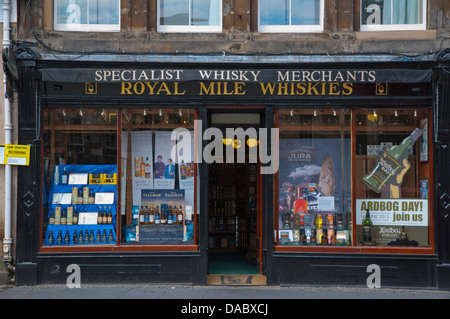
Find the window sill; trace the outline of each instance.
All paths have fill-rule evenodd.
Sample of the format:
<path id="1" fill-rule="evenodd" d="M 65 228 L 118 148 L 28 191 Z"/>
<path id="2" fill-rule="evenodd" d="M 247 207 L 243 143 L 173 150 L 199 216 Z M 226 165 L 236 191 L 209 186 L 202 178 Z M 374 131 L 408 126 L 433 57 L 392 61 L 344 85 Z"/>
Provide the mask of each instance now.
<path id="1" fill-rule="evenodd" d="M 395 254 L 434 254 L 435 252 L 433 248 L 429 247 L 385 247 L 377 246 L 373 247 L 359 246 L 328 246 L 324 245 L 308 246 L 274 246 L 274 252 L 303 252 L 308 253 L 312 252 L 323 253 L 352 253 Z"/>
<path id="2" fill-rule="evenodd" d="M 379 40 L 377 41 L 384 40 L 432 40 L 437 38 L 437 30 L 421 30 L 413 32 L 407 31 L 361 31 L 355 32 L 355 36 L 356 40 L 368 41 L 373 40 Z"/>

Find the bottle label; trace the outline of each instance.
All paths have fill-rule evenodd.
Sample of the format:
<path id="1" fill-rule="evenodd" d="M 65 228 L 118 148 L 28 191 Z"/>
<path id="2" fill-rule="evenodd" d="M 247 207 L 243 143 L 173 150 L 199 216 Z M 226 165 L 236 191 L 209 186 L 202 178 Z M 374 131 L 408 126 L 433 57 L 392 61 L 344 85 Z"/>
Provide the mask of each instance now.
<path id="1" fill-rule="evenodd" d="M 371 170 L 369 172 L 363 179 L 367 186 L 371 188 L 374 191 L 378 193 L 380 192 L 382 186 L 386 185 L 386 184 L 392 176 L 394 176 L 397 171 L 401 166 L 397 160 L 387 154 L 383 159 L 379 161 L 375 167 Z"/>
<path id="2" fill-rule="evenodd" d="M 367 242 L 371 241 L 371 227 L 369 226 L 363 226 L 363 240 Z"/>

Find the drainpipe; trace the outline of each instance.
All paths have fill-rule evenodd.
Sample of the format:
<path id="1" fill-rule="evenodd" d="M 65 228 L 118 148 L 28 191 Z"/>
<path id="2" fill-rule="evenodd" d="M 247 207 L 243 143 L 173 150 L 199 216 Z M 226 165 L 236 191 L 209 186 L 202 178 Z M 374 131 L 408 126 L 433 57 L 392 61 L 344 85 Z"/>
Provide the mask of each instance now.
<path id="1" fill-rule="evenodd" d="M 11 206 L 12 202 L 11 198 L 12 188 L 12 176 L 11 172 L 12 170 L 11 165 L 5 165 L 5 218 L 3 246 L 3 251 L 4 255 L 3 259 L 6 269 L 11 272 L 14 272 L 14 267 L 12 264 L 12 257 L 11 248 L 12 244 L 11 227 Z M 11 119 L 11 104 L 9 100 L 6 96 L 6 74 L 4 74 L 4 91 L 5 95 L 4 102 L 5 120 L 4 124 L 5 138 L 4 144 L 12 144 L 12 128 L 13 130 Z M 10 0 L 4 0 L 2 8 L 3 12 L 3 48 L 10 48 L 11 44 L 10 35 L 10 15 L 11 7 Z"/>

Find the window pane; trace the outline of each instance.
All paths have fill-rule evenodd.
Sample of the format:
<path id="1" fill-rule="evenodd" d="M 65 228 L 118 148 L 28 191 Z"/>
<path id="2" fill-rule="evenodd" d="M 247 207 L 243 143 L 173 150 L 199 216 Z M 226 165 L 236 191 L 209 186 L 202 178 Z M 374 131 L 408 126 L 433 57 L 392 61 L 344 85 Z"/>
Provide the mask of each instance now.
<path id="1" fill-rule="evenodd" d="M 88 5 L 87 0 L 81 0 L 77 1 L 71 0 L 58 0 L 57 5 L 58 3 L 57 17 L 58 23 L 65 24 L 87 24 L 87 11 Z"/>
<path id="2" fill-rule="evenodd" d="M 220 21 L 220 0 L 192 0 L 192 12 L 191 25 L 219 25 Z"/>
<path id="3" fill-rule="evenodd" d="M 185 0 L 160 0 L 160 25 L 189 25 L 189 1 Z"/>
<path id="4" fill-rule="evenodd" d="M 221 0 L 160 0 L 160 25 L 187 25 L 197 26 L 220 25 Z"/>
<path id="5" fill-rule="evenodd" d="M 279 111 L 280 138 L 279 143 L 279 180 L 278 189 L 279 195 L 278 228 L 279 232 L 278 243 L 284 245 L 349 245 L 351 241 L 350 212 L 351 204 L 351 113 L 348 109 L 335 110 L 310 110 L 284 110 Z"/>
<path id="6" fill-rule="evenodd" d="M 103 111 L 91 109 L 76 110 L 61 109 L 57 110 L 45 110 L 44 117 L 44 190 L 45 197 L 44 214 L 44 246 L 108 245 L 117 243 L 117 239 L 117 163 L 117 111 L 112 109 Z"/>
<path id="7" fill-rule="evenodd" d="M 429 140 L 427 128 L 427 110 L 396 109 L 368 109 L 357 111 L 356 124 L 356 142 L 357 152 L 355 161 L 356 171 L 356 214 L 357 244 L 384 246 L 429 246 L 428 195 L 429 190 L 430 164 L 428 160 L 428 146 Z M 372 226 L 364 224 L 368 212 Z"/>
<path id="8" fill-rule="evenodd" d="M 89 31 L 89 25 L 102 26 L 106 30 L 112 30 L 111 27 L 114 29 L 119 27 L 120 21 L 120 0 L 55 0 L 55 29 L 66 30 L 82 30 Z"/>
<path id="9" fill-rule="evenodd" d="M 293 25 L 318 25 L 320 22 L 320 0 L 291 0 L 291 7 L 292 5 L 291 12 L 292 12 L 291 23 Z"/>
<path id="10" fill-rule="evenodd" d="M 289 25 L 289 0 L 260 0 L 260 25 Z"/>
<path id="11" fill-rule="evenodd" d="M 361 21 L 362 25 L 396 25 L 400 24 L 402 25 L 419 24 L 423 24 L 423 9 L 425 4 L 423 0 L 361 0 Z"/>
<path id="12" fill-rule="evenodd" d="M 123 235 L 122 244 L 173 245 L 193 243 L 194 211 L 194 182 L 196 170 L 193 158 L 194 148 L 194 111 L 185 109 L 162 109 L 160 114 L 159 109 L 146 110 L 144 115 L 143 109 L 128 109 L 122 111 L 122 137 L 121 146 L 124 171 L 129 174 L 122 176 L 122 210 L 123 216 L 122 231 Z M 176 129 L 178 133 L 181 144 L 172 139 L 172 134 Z"/>
<path id="13" fill-rule="evenodd" d="M 120 12 L 120 6 L 119 8 L 120 3 L 118 1 L 102 0 L 91 1 L 89 7 L 89 24 L 119 24 L 119 17 L 118 12 Z"/>

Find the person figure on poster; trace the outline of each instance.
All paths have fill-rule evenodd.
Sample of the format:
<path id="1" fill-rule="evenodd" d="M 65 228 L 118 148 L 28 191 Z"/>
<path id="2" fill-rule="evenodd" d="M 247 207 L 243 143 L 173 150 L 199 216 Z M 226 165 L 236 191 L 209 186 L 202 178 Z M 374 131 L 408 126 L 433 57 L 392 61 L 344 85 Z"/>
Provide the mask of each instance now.
<path id="1" fill-rule="evenodd" d="M 165 165 L 163 161 L 162 163 L 162 156 L 160 155 L 158 155 L 157 160 L 158 161 L 154 163 L 154 178 L 163 178 L 165 173 Z"/>
<path id="2" fill-rule="evenodd" d="M 169 158 L 165 167 L 164 176 L 164 178 L 169 179 L 173 179 L 175 174 L 175 166 L 172 162 L 172 160 L 173 159 Z"/>

